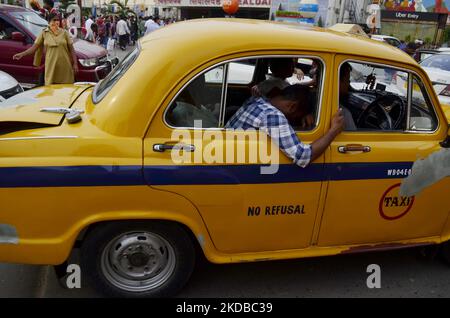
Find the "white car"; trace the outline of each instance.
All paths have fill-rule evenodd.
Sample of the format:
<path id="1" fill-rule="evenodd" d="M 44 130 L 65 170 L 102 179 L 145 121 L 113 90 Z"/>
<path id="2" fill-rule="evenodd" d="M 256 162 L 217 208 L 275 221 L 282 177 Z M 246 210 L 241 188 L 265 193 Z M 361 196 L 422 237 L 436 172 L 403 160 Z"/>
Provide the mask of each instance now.
<path id="1" fill-rule="evenodd" d="M 391 36 L 383 35 L 370 35 L 371 39 L 378 41 L 385 42 L 395 47 L 399 47 L 401 44 L 400 40 L 395 37 Z"/>
<path id="2" fill-rule="evenodd" d="M 19 93 L 23 92 L 23 88 L 21 86 L 13 77 L 6 73 L 2 71 L 0 71 L 0 102 L 1 102 Z"/>
<path id="3" fill-rule="evenodd" d="M 420 64 L 427 73 L 431 80 L 434 88 L 441 104 L 443 105 L 450 106 L 450 52 L 445 52 L 447 53 L 436 54 L 429 57 L 420 62 Z"/>

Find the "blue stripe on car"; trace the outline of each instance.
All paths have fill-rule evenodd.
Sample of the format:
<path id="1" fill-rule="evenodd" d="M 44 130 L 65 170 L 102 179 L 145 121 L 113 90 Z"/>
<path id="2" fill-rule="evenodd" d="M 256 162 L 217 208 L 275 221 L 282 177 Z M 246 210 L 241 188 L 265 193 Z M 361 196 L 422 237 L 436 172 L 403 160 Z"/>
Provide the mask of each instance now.
<path id="1" fill-rule="evenodd" d="M 261 174 L 261 165 L 215 165 L 143 166 L 110 166 L 56 166 L 34 167 L 0 167 L 0 188 L 35 187 L 69 187 L 92 186 L 129 186 L 150 184 L 151 185 L 181 185 L 256 184 L 310 182 L 373 179 L 397 179 L 405 177 L 406 173 L 412 166 L 412 162 L 380 162 L 376 163 L 348 163 L 312 164 L 305 168 L 300 168 L 293 164 L 286 164 L 280 165 L 277 174 Z"/>

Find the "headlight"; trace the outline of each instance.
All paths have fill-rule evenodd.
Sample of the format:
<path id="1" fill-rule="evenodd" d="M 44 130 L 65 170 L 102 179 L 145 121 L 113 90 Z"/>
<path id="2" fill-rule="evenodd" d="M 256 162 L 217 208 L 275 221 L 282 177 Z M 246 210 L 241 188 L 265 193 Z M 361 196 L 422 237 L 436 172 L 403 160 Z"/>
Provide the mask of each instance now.
<path id="1" fill-rule="evenodd" d="M 98 62 L 96 58 L 93 58 L 89 59 L 79 59 L 80 64 L 85 67 L 94 67 L 98 65 Z"/>

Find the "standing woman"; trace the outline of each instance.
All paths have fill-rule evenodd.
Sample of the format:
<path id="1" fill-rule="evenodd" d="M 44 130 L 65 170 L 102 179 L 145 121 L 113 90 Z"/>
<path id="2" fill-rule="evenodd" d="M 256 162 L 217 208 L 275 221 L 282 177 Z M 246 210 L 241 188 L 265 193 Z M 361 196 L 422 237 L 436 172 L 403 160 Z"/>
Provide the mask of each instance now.
<path id="1" fill-rule="evenodd" d="M 25 56 L 35 54 L 34 59 L 34 66 L 40 66 L 43 50 L 45 47 L 45 85 L 58 84 L 69 84 L 74 83 L 74 74 L 78 72 L 77 60 L 73 46 L 73 41 L 68 32 L 60 27 L 60 20 L 58 15 L 52 12 L 49 17 L 49 26 L 42 31 L 35 41 L 34 45 L 25 51 L 14 55 L 12 59 L 19 60 Z"/>

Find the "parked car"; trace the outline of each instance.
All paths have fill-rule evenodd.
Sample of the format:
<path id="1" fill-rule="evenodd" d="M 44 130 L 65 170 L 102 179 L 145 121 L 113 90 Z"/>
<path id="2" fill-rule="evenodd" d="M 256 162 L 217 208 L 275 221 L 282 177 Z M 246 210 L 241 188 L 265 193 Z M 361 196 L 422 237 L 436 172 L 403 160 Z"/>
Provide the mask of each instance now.
<path id="1" fill-rule="evenodd" d="M 435 54 L 423 60 L 420 64 L 422 68 L 426 71 L 432 82 L 433 86 L 441 104 L 450 107 L 450 51 L 448 52 L 439 54 Z"/>
<path id="2" fill-rule="evenodd" d="M 0 109 L 0 217 L 0 262 L 56 265 L 66 273 L 65 264 L 75 247 L 81 249 L 81 272 L 86 281 L 107 295 L 138 297 L 169 296 L 176 294 L 188 281 L 199 252 L 213 263 L 233 263 L 324 256 L 439 244 L 443 255 L 450 263 L 449 178 L 430 182 L 433 171 L 425 170 L 420 194 L 401 193 L 399 189 L 414 177 L 413 162 L 441 151 L 449 145 L 448 129 L 450 114 L 445 114 L 425 72 L 412 58 L 395 48 L 364 38 L 317 28 L 263 21 L 239 19 L 201 19 L 172 24 L 143 37 L 135 49 L 103 80 L 95 85 L 51 85 L 30 90 L 9 99 L 8 107 Z M 314 121 L 308 128 L 291 121 L 300 139 L 307 145 L 323 136 L 331 124 L 332 115 L 345 106 L 355 122 L 356 129 L 340 133 L 321 156 L 304 168 L 295 165 L 262 131 L 224 129 L 229 120 L 252 94 L 252 87 L 264 81 L 269 74 L 269 62 L 282 58 L 296 59 L 304 74 L 310 74 L 314 80 L 305 85 L 310 93 L 308 109 Z M 350 87 L 345 96 L 339 96 L 342 66 L 350 71 Z M 270 149 L 270 156 L 257 153 Z M 398 78 L 405 78 L 408 84 L 404 86 Z"/>
<path id="3" fill-rule="evenodd" d="M 33 67 L 33 56 L 27 56 L 20 60 L 13 60 L 13 55 L 23 51 L 31 47 L 41 30 L 47 26 L 47 21 L 43 19 L 32 10 L 20 7 L 0 4 L 0 70 L 13 74 L 20 83 L 36 84 L 39 80 L 39 76 L 44 73 L 44 63 L 39 67 Z M 76 75 L 75 80 L 93 82 L 105 76 L 110 71 L 111 67 L 107 60 L 107 51 L 100 46 L 80 39 L 74 38 L 74 47 L 79 63 L 79 71 Z"/>
<path id="4" fill-rule="evenodd" d="M 371 39 L 378 41 L 385 42 L 393 46 L 398 48 L 401 44 L 400 40 L 397 38 L 392 36 L 382 35 L 370 35 Z"/>
<path id="5" fill-rule="evenodd" d="M 450 53 L 450 48 L 438 48 L 436 49 L 420 49 L 416 50 L 413 56 L 416 61 L 420 62 L 429 57 L 435 54 L 448 53 Z"/>
<path id="6" fill-rule="evenodd" d="M 13 77 L 8 74 L 4 72 L 0 71 L 0 102 L 1 102 L 21 92 L 23 92 L 23 88 L 21 86 Z"/>

